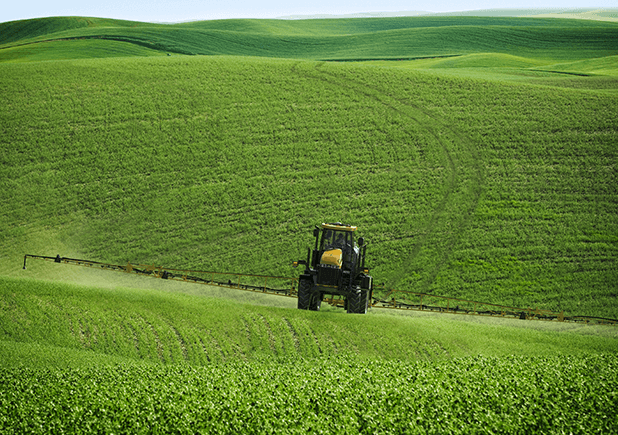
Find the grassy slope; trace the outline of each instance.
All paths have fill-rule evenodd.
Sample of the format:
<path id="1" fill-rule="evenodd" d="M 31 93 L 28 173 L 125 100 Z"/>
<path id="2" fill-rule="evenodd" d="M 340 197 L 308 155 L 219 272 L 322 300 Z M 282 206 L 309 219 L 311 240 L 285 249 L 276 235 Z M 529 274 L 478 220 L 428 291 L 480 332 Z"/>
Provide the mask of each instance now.
<path id="1" fill-rule="evenodd" d="M 24 40 L 29 40 L 39 38 L 47 38 L 52 34 L 59 32 L 90 27 L 126 27 L 143 26 L 147 25 L 146 23 L 118 20 L 96 18 L 76 17 L 51 17 L 47 18 L 34 19 L 5 22 L 0 24 L 2 30 L 0 38 L 0 44 L 5 44 L 18 43 Z"/>
<path id="2" fill-rule="evenodd" d="M 610 24 L 547 20 L 443 17 L 323 21 L 229 20 L 168 26 L 97 19 L 63 18 L 2 24 L 5 60 L 10 50 L 34 50 L 29 60 L 81 55 L 98 47 L 103 57 L 117 50 L 127 55 L 160 54 L 161 41 L 174 41 L 183 49 L 204 41 L 194 36 L 217 33 L 223 39 L 235 38 L 239 52 L 251 41 L 280 41 L 262 53 L 299 54 L 297 42 L 307 38 L 320 43 L 305 50 L 302 56 L 333 56 L 332 46 L 340 53 L 369 55 L 390 40 L 392 50 L 404 54 L 412 31 L 426 38 L 414 40 L 416 53 L 448 52 L 464 33 L 466 50 L 475 51 L 488 32 L 502 33 L 510 54 L 491 52 L 449 58 L 395 63 L 399 69 L 232 57 L 91 61 L 3 66 L 2 97 L 3 158 L 3 255 L 16 258 L 25 251 L 94 256 L 100 260 L 156 262 L 170 266 L 289 275 L 288 261 L 303 255 L 308 235 L 297 230 L 324 220 L 349 220 L 358 223 L 374 242 L 372 263 L 377 280 L 401 288 L 515 305 L 562 309 L 570 313 L 618 317 L 614 291 L 616 281 L 615 172 L 615 79 L 562 78 L 545 70 L 615 73 L 615 56 L 587 59 L 614 46 L 603 36 L 617 28 Z M 70 36 L 101 34 L 152 40 L 149 44 L 94 39 L 18 44 Z M 548 49 L 532 36 L 551 30 L 555 36 L 550 58 L 521 57 L 518 52 L 534 49 L 537 56 Z M 497 78 L 521 81 L 514 86 L 455 77 L 459 75 Z M 574 50 L 567 40 L 589 33 Z M 440 34 L 448 44 L 436 46 L 432 31 Z M 3 273 L 13 273 L 17 260 L 3 266 Z M 521 85 L 522 80 L 545 87 Z"/>
<path id="3" fill-rule="evenodd" d="M 568 62 L 562 62 L 556 63 L 550 60 L 536 59 L 499 53 L 478 53 L 467 55 L 444 58 L 422 59 L 396 62 L 388 61 L 365 61 L 360 64 L 393 68 L 410 69 L 437 74 L 457 77 L 516 83 L 536 84 L 536 85 L 572 88 L 594 89 L 598 92 L 614 93 L 618 86 L 618 57 L 612 56 Z"/>
<path id="4" fill-rule="evenodd" d="M 505 304 L 564 310 L 571 314 L 618 317 L 615 295 L 617 242 L 615 221 L 616 95 L 584 90 L 496 83 L 436 76 L 407 70 L 266 59 L 219 57 L 159 58 L 3 65 L 3 130 L 2 207 L 4 274 L 16 270 L 24 251 L 86 257 L 115 262 L 133 261 L 209 270 L 290 275 L 289 262 L 304 256 L 312 226 L 326 219 L 356 222 L 373 245 L 368 251 L 376 280 L 395 287 Z"/>
<path id="5" fill-rule="evenodd" d="M 618 9 L 614 8 L 603 8 L 599 9 L 591 9 L 573 10 L 555 11 L 550 10 L 544 11 L 536 10 L 538 11 L 530 10 L 525 14 L 521 14 L 521 16 L 525 16 L 549 18 L 562 18 L 577 19 L 596 20 L 618 22 Z"/>
<path id="6" fill-rule="evenodd" d="M 592 75 L 618 76 L 618 56 L 609 56 L 600 58 L 581 60 L 572 62 L 555 64 L 538 68 L 538 69 L 543 70 L 572 73 L 575 74 Z"/>
<path id="7" fill-rule="evenodd" d="M 2 60 L 9 62 L 26 62 L 65 59 L 120 57 L 147 56 L 161 56 L 166 54 L 161 51 L 137 45 L 129 42 L 102 40 L 76 40 L 69 43 L 66 41 L 52 41 L 7 48 L 2 51 Z M 53 53 L 51 60 L 50 53 Z"/>
<path id="8" fill-rule="evenodd" d="M 515 355 L 528 356 L 577 355 L 615 352 L 616 335 L 612 328 L 505 321 L 397 315 L 378 310 L 366 316 L 343 316 L 331 311 L 320 313 L 243 304 L 225 299 L 140 289 L 87 287 L 23 279 L 0 278 L 0 302 L 3 314 L 0 330 L 0 351 L 2 366 L 26 365 L 31 367 L 72 366 L 126 362 L 184 363 L 197 366 L 215 362 L 277 360 L 351 355 L 362 359 L 435 360 L 474 355 L 495 356 Z"/>
<path id="9" fill-rule="evenodd" d="M 477 53 L 487 51 L 564 61 L 615 55 L 615 36 L 618 29 L 614 23 L 571 20 L 479 17 L 403 17 L 398 18 L 287 21 L 283 20 L 225 20 L 166 25 L 115 21 L 111 20 L 69 18 L 0 23 L 0 60 L 28 59 L 29 53 L 25 48 L 34 43 L 60 39 L 68 46 L 73 46 L 78 39 L 123 41 L 152 50 L 185 54 L 226 55 L 238 55 L 314 59 L 358 59 L 415 57 Z M 59 53 L 49 51 L 50 58 L 69 58 Z M 112 52 L 109 56 L 117 56 L 118 52 Z"/>

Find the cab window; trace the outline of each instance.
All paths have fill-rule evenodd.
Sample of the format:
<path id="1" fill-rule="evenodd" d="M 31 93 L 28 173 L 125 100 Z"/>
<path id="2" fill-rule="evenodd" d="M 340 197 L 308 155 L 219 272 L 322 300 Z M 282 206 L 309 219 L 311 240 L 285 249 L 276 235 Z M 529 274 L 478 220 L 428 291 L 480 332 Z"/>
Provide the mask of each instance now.
<path id="1" fill-rule="evenodd" d="M 327 230 L 323 232 L 322 241 L 320 247 L 321 250 L 326 250 L 339 248 L 340 249 L 345 249 L 352 246 L 352 235 L 349 231 L 345 231 Z"/>

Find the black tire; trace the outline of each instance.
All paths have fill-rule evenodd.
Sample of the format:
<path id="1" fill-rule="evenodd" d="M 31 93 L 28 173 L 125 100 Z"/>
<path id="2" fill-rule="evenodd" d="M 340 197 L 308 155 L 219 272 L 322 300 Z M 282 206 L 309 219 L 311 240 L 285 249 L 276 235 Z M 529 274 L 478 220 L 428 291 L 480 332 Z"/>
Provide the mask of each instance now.
<path id="1" fill-rule="evenodd" d="M 297 308 L 300 309 L 305 310 L 309 309 L 311 300 L 311 295 L 312 281 L 302 277 L 299 281 L 298 296 L 298 301 Z"/>
<path id="2" fill-rule="evenodd" d="M 352 290 L 347 298 L 347 312 L 354 314 L 364 314 L 367 312 L 368 304 L 368 290 L 364 289 L 357 290 Z"/>
<path id="3" fill-rule="evenodd" d="M 370 291 L 366 289 L 361 289 L 361 302 L 362 314 L 366 314 L 368 310 L 370 297 L 369 296 Z"/>
<path id="4" fill-rule="evenodd" d="M 322 297 L 321 293 L 317 292 L 312 295 L 310 304 L 309 305 L 309 310 L 314 311 L 319 311 L 321 307 Z"/>

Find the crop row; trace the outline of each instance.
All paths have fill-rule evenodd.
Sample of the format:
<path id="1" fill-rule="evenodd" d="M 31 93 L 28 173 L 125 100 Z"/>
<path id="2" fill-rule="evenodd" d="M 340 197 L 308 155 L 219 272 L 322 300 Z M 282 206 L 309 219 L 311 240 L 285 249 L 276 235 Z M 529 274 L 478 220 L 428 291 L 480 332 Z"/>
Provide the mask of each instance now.
<path id="1" fill-rule="evenodd" d="M 487 358 L 477 357 L 430 363 L 363 361 L 347 357 L 290 361 L 281 365 L 267 361 L 218 365 L 195 368 L 187 366 L 123 365 L 64 370 L 56 369 L 5 369 L 0 372 L 0 432 L 5 433 L 80 433 L 85 432 L 128 433 L 422 433 L 594 433 L 610 433 L 618 430 L 618 359 L 614 356 L 536 358 L 526 357 Z"/>
<path id="2" fill-rule="evenodd" d="M 299 357 L 307 358 L 353 354 L 366 359 L 431 360 L 468 356 L 480 353 L 490 356 L 515 355 L 583 355 L 616 351 L 609 329 L 586 326 L 586 334 L 573 333 L 581 326 L 569 324 L 547 324 L 549 330 L 565 330 L 564 334 L 539 331 L 525 321 L 504 322 L 498 335 L 494 325 L 465 321 L 464 317 L 398 316 L 404 313 L 375 309 L 365 316 L 350 316 L 335 312 L 324 303 L 324 312 L 318 313 L 295 309 L 295 299 L 269 297 L 261 294 L 230 290 L 226 293 L 218 293 L 216 288 L 144 278 L 159 291 L 84 287 L 30 280 L 0 278 L 0 368 L 24 364 L 36 368 L 52 366 L 75 367 L 83 358 L 125 360 L 167 364 L 182 363 L 196 366 L 235 361 L 252 361 L 270 357 L 280 360 Z M 184 291 L 198 294 L 170 293 Z M 58 357 L 73 353 L 70 358 Z"/>

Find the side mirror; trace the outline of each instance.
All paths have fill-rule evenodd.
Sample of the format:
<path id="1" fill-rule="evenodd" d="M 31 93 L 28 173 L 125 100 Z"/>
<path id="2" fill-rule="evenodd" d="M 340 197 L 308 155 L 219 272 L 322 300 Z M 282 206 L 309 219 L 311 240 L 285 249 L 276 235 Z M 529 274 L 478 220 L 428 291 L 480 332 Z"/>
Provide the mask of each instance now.
<path id="1" fill-rule="evenodd" d="M 359 247 L 362 247 L 364 245 L 365 241 L 363 237 L 361 237 L 358 239 L 358 243 Z"/>
<path id="2" fill-rule="evenodd" d="M 320 232 L 319 228 L 315 227 L 317 228 L 314 228 L 313 232 L 313 236 L 317 238 Z"/>

